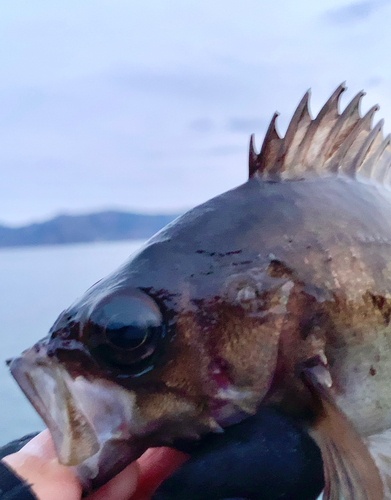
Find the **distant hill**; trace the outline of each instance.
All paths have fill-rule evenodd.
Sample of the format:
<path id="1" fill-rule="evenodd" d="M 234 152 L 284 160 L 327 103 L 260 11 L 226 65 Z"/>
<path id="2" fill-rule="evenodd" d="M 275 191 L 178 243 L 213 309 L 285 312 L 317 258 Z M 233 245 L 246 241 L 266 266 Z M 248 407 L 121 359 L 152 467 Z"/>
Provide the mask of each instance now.
<path id="1" fill-rule="evenodd" d="M 150 215 L 113 211 L 106 211 L 85 215 L 61 215 L 47 221 L 14 228 L 0 225 L 0 247 L 34 246 L 41 245 L 57 245 L 84 242 L 136 239 L 147 239 L 179 215 Z"/>

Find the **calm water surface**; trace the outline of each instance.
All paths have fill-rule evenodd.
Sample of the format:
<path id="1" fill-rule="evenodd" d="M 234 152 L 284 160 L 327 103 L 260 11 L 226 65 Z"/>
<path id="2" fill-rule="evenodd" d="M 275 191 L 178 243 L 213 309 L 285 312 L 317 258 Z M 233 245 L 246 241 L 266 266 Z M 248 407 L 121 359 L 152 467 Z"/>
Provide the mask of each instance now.
<path id="1" fill-rule="evenodd" d="M 90 286 L 120 265 L 142 245 L 143 241 L 126 241 L 126 242 L 83 244 L 54 247 L 40 247 L 0 250 L 0 367 L 0 445 L 33 431 L 43 429 L 42 422 L 25 398 L 10 375 L 4 361 L 8 358 L 15 356 L 47 334 L 48 330 L 61 312 L 67 307 Z"/>

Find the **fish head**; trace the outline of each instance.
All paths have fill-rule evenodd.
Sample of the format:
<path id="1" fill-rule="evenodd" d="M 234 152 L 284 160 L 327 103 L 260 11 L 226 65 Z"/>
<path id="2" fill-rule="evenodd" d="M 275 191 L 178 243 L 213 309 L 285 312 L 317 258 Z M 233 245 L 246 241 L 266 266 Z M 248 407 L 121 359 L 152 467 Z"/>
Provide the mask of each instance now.
<path id="1" fill-rule="evenodd" d="M 217 221 L 204 242 L 195 237 L 211 219 L 211 210 L 207 210 L 207 220 L 200 215 L 182 218 L 153 239 L 135 256 L 118 270 L 92 287 L 56 320 L 48 336 L 13 360 L 10 367 L 12 374 L 51 432 L 60 463 L 75 467 L 85 489 L 100 486 L 151 446 L 174 445 L 177 440 L 193 440 L 208 432 L 221 432 L 223 427 L 237 422 L 254 413 L 270 387 L 277 362 L 279 336 L 292 283 L 287 276 L 271 276 L 269 259 L 259 263 L 259 252 L 241 248 L 230 236 L 236 229 Z M 231 226 L 242 224 L 235 211 L 231 218 Z"/>

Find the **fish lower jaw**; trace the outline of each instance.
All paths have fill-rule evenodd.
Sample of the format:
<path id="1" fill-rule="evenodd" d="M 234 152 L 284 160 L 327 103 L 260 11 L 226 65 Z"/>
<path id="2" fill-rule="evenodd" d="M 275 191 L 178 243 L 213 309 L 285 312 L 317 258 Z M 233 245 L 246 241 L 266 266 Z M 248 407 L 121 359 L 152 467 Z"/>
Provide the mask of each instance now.
<path id="1" fill-rule="evenodd" d="M 139 457 L 144 450 L 137 438 L 143 427 L 139 423 L 138 412 L 135 402 L 135 394 L 120 387 L 109 381 L 101 379 L 90 381 L 81 376 L 74 378 L 59 364 L 51 358 L 37 356 L 36 350 L 30 350 L 12 362 L 10 368 L 12 374 L 23 391 L 50 430 L 57 455 L 60 463 L 73 467 L 82 484 L 86 490 L 104 483 L 129 463 Z"/>

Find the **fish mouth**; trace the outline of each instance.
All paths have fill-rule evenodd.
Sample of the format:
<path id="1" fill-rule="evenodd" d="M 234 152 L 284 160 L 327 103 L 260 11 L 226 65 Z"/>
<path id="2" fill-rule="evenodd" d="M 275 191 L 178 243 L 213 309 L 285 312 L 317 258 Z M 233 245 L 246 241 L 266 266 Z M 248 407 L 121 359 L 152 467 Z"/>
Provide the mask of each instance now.
<path id="1" fill-rule="evenodd" d="M 143 453 L 146 447 L 138 437 L 143 426 L 138 424 L 137 408 L 135 402 L 135 394 L 105 379 L 97 379 L 89 380 L 82 376 L 72 377 L 68 371 L 54 359 L 42 353 L 45 349 L 37 349 L 33 347 L 11 362 L 10 367 L 11 373 L 22 390 L 43 420 L 51 433 L 55 449 L 60 463 L 73 467 L 83 487 L 87 491 L 94 489 L 105 483 Z"/>

